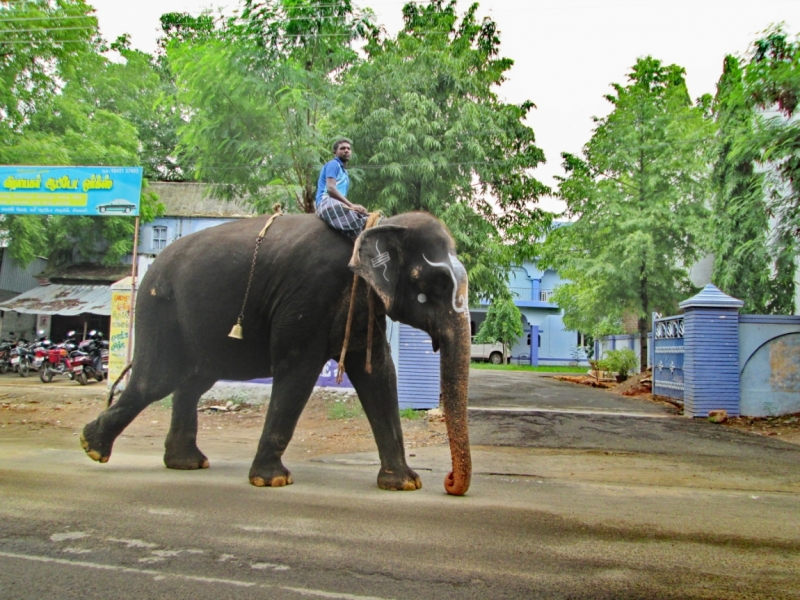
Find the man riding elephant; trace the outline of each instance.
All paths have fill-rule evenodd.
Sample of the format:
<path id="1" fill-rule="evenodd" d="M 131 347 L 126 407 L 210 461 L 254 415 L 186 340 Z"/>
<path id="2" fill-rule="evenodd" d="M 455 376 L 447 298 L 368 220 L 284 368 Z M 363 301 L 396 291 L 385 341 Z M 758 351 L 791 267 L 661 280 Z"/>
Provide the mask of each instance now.
<path id="1" fill-rule="evenodd" d="M 336 141 L 333 145 L 334 158 L 323 166 L 318 181 L 316 199 L 316 212 L 318 216 L 336 230 L 342 232 L 351 239 L 355 239 L 364 229 L 369 213 L 365 207 L 350 202 L 347 197 L 350 181 L 346 166 L 351 156 L 352 146 L 350 140 L 343 138 Z"/>

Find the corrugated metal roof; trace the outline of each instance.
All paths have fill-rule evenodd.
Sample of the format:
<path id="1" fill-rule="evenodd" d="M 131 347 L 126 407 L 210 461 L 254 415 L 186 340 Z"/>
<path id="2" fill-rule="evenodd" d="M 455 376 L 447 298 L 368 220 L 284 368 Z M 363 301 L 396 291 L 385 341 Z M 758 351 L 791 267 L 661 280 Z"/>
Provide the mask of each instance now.
<path id="1" fill-rule="evenodd" d="M 185 182 L 149 182 L 149 189 L 157 194 L 161 203 L 165 204 L 165 217 L 249 217 L 259 213 L 245 201 L 225 201 L 211 197 L 211 186 L 203 183 Z"/>
<path id="2" fill-rule="evenodd" d="M 34 288 L 39 286 L 37 276 L 43 272 L 47 266 L 48 262 L 45 258 L 36 257 L 29 265 L 23 267 L 13 259 L 7 250 L 2 250 L 2 267 L 0 267 L 0 289 L 20 293 Z"/>
<path id="3" fill-rule="evenodd" d="M 76 315 L 87 313 L 110 316 L 111 312 L 111 290 L 109 286 L 95 285 L 68 285 L 50 284 L 30 290 L 0 304 L 0 310 L 7 310 L 30 314 L 43 314 Z"/>

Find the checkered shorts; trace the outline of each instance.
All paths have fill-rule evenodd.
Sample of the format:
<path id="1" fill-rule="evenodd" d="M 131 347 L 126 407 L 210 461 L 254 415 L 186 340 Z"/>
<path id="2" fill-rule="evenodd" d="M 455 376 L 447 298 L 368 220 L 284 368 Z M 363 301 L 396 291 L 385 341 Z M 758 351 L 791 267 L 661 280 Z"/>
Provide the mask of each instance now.
<path id="1" fill-rule="evenodd" d="M 325 193 L 316 207 L 316 212 L 319 217 L 334 229 L 343 233 L 354 240 L 364 229 L 368 217 L 369 216 L 347 208 L 343 203 L 331 198 Z"/>

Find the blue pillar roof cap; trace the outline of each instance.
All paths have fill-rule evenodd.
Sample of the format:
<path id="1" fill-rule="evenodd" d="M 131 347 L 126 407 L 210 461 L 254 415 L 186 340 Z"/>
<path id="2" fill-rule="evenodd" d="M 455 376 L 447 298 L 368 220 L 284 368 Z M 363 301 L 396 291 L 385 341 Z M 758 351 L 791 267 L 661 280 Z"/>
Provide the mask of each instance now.
<path id="1" fill-rule="evenodd" d="M 679 307 L 684 310 L 697 307 L 710 308 L 741 308 L 744 304 L 744 302 L 726 294 L 712 284 L 707 284 L 700 293 L 680 303 Z"/>

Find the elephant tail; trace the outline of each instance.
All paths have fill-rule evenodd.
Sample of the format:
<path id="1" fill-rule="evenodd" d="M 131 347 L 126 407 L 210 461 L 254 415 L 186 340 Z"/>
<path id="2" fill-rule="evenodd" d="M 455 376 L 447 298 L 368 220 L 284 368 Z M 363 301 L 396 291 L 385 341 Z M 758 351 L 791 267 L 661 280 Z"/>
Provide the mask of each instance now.
<path id="1" fill-rule="evenodd" d="M 117 387 L 120 382 L 130 370 L 134 364 L 132 362 L 125 366 L 125 367 L 117 379 L 112 386 L 107 400 L 107 408 L 111 406 L 113 402 L 114 395 Z"/>

